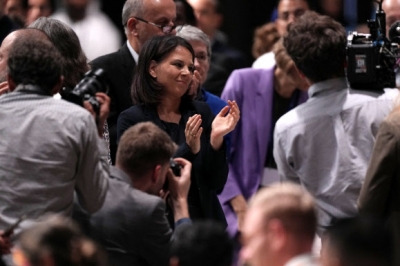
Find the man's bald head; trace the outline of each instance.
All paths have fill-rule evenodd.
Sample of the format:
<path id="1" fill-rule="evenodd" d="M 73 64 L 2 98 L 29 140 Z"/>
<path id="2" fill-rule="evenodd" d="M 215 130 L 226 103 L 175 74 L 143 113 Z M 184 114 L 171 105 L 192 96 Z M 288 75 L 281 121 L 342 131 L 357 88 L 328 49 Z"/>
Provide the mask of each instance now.
<path id="1" fill-rule="evenodd" d="M 17 36 L 19 31 L 15 31 L 11 33 L 3 40 L 3 41 L 0 48 L 0 83 L 5 82 L 7 79 L 7 64 L 9 51 L 11 47 L 13 42 Z"/>
<path id="2" fill-rule="evenodd" d="M 10 50 L 14 43 L 14 42 L 18 37 L 23 36 L 31 37 L 36 38 L 48 39 L 47 35 L 43 32 L 39 30 L 31 29 L 23 29 L 15 31 L 14 31 L 9 34 L 3 41 L 0 48 L 0 83 L 6 81 L 7 79 L 7 63 L 9 55 Z"/>
<path id="3" fill-rule="evenodd" d="M 389 29 L 391 25 L 397 21 L 400 21 L 400 0 L 384 0 L 382 6 L 383 9 L 386 14 L 386 33 L 388 34 Z"/>
<path id="4" fill-rule="evenodd" d="M 25 29 L 20 31 L 18 35 L 13 42 L 12 46 L 9 51 L 7 66 L 8 72 L 8 81 L 11 92 L 19 85 L 32 85 L 40 87 L 46 93 L 51 94 L 60 87 L 62 79 L 62 57 L 58 50 L 54 46 L 45 33 L 36 29 Z"/>
<path id="5" fill-rule="evenodd" d="M 135 51 L 139 53 L 144 43 L 153 36 L 160 35 L 165 35 L 159 26 L 173 26 L 176 18 L 176 7 L 173 0 L 127 0 L 123 8 L 122 17 L 122 22 L 124 25 L 127 38 L 130 44 Z M 170 34 L 175 35 L 177 31 L 173 30 Z"/>

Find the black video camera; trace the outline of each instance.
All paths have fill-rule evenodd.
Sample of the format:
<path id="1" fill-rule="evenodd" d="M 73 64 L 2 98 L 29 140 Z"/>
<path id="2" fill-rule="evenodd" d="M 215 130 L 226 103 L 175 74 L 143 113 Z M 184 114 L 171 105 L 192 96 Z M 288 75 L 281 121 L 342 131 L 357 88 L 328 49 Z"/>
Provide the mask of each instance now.
<path id="1" fill-rule="evenodd" d="M 108 93 L 108 86 L 105 80 L 104 75 L 104 69 L 97 69 L 95 70 L 91 70 L 86 73 L 83 78 L 73 89 L 69 88 L 64 88 L 61 94 L 62 98 L 70 102 L 83 106 L 83 101 L 88 101 L 92 106 L 97 116 L 99 115 L 100 108 L 100 104 L 94 95 L 98 92 Z"/>
<path id="2" fill-rule="evenodd" d="M 375 0 L 379 6 L 376 12 L 376 19 L 367 21 L 370 34 L 362 34 L 355 32 L 349 32 L 347 39 L 347 77 L 351 87 L 355 89 L 364 90 L 381 91 L 385 88 L 392 88 L 396 87 L 395 76 L 395 68 L 398 55 L 398 45 L 391 36 L 392 40 L 386 39 L 386 15 L 382 8 L 382 4 L 383 0 L 379 1 Z"/>

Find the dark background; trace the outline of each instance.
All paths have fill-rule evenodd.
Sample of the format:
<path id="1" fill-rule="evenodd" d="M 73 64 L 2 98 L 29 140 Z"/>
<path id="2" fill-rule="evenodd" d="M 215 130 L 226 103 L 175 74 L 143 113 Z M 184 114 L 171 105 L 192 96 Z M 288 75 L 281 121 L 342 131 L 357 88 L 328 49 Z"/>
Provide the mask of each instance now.
<path id="1" fill-rule="evenodd" d="M 238 49 L 246 55 L 249 59 L 253 60 L 251 53 L 251 48 L 253 41 L 253 35 L 255 28 L 270 21 L 271 15 L 279 0 L 220 0 L 224 17 L 224 21 L 221 30 L 228 35 L 230 45 Z M 122 8 L 125 0 L 101 0 L 102 11 L 109 15 L 117 27 L 123 32 L 121 18 Z M 366 0 L 354 0 L 358 2 L 358 23 L 366 23 L 367 19 L 371 18 L 373 8 L 372 1 Z M 318 2 L 324 0 L 309 0 L 312 9 L 313 9 L 320 13 L 323 13 Z M 335 18 L 339 21 L 346 27 L 346 22 L 341 18 Z M 351 0 L 342 0 L 345 1 L 353 1 Z"/>

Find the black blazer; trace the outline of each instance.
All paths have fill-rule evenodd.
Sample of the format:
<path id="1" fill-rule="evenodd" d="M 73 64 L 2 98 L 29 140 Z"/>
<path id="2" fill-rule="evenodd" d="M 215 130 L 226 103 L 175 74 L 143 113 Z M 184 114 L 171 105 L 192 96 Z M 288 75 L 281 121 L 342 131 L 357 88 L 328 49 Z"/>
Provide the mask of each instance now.
<path id="1" fill-rule="evenodd" d="M 197 101 L 193 101 L 189 106 L 182 111 L 182 118 L 185 125 L 189 117 L 195 114 L 200 114 L 202 118 L 202 122 L 203 132 L 201 138 L 201 147 L 200 152 L 196 155 L 192 154 L 189 147 L 185 142 L 176 144 L 180 145 L 174 157 L 182 157 L 192 162 L 191 183 L 191 187 L 189 193 L 189 211 L 192 219 L 211 219 L 220 222 L 225 226 L 227 225 L 225 217 L 218 199 L 216 193 L 224 187 L 227 179 L 228 169 L 225 144 L 219 151 L 214 151 L 210 144 L 211 126 L 214 116 L 206 103 Z M 134 125 L 140 122 L 150 121 L 154 123 L 162 129 L 166 131 L 166 127 L 161 121 L 155 109 L 144 105 L 135 105 L 122 112 L 118 120 L 117 132 L 119 140 L 125 130 Z M 201 206 L 195 206 L 201 209 L 204 216 L 200 217 L 193 216 L 190 205 L 194 203 L 190 199 L 199 196 Z M 199 193 L 194 196 L 193 193 Z"/>
<path id="2" fill-rule="evenodd" d="M 119 114 L 123 111 L 132 106 L 131 93 L 130 94 L 132 81 L 136 64 L 130 52 L 126 43 L 119 50 L 113 53 L 102 56 L 94 60 L 90 63 L 93 69 L 102 68 L 105 72 L 105 76 L 109 86 L 109 92 L 108 94 L 111 99 L 110 109 L 110 113 L 107 121 L 109 129 L 110 139 L 110 144 L 111 158 L 114 165 L 115 161 L 115 157 L 117 148 L 116 127 Z"/>

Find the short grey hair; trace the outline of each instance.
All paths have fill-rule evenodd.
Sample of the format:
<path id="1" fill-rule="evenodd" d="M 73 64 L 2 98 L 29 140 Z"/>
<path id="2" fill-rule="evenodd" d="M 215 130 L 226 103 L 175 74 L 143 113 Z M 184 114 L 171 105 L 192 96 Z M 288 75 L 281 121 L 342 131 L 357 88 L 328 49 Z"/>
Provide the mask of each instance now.
<path id="1" fill-rule="evenodd" d="M 190 42 L 191 41 L 199 41 L 205 44 L 207 48 L 207 54 L 210 60 L 211 54 L 211 43 L 209 37 L 202 31 L 198 28 L 190 25 L 184 25 L 177 33 L 176 35 Z"/>
<path id="2" fill-rule="evenodd" d="M 132 16 L 136 16 L 140 17 L 143 16 L 144 12 L 144 0 L 127 0 L 124 5 L 123 7 L 122 14 L 122 26 L 123 24 L 125 31 L 126 36 L 127 34 L 127 22 Z"/>

